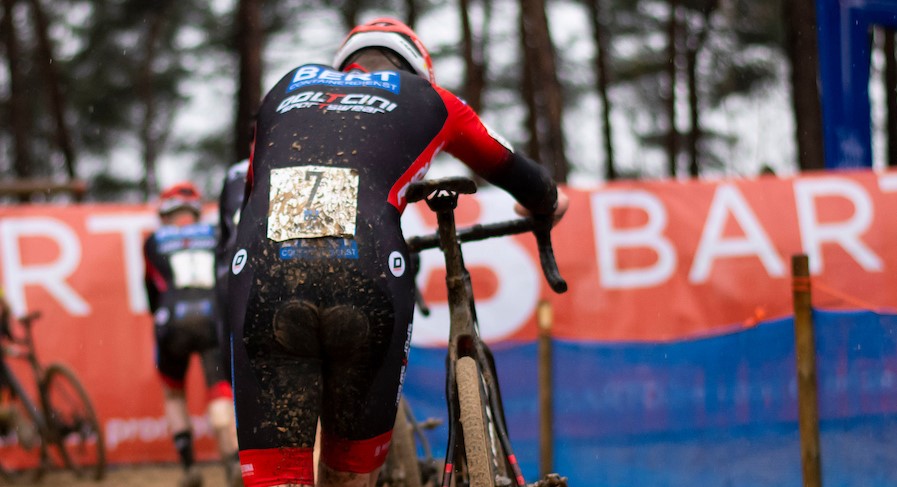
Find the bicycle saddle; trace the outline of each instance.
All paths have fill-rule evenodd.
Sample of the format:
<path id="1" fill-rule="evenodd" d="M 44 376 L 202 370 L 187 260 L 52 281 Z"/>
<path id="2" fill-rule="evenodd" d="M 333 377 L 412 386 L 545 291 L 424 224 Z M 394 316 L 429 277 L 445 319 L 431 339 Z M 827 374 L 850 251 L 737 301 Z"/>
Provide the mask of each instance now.
<path id="1" fill-rule="evenodd" d="M 405 197 L 409 203 L 420 201 L 424 199 L 435 192 L 442 191 L 459 194 L 474 194 L 477 190 L 476 182 L 466 177 L 459 176 L 457 177 L 451 177 L 428 180 L 412 183 L 407 190 Z"/>

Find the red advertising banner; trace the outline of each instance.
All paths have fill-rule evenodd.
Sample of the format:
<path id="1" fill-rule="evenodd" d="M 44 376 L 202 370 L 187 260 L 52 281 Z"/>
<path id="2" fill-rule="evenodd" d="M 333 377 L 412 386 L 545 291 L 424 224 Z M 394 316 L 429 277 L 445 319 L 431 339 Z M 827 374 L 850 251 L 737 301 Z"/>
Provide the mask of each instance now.
<path id="1" fill-rule="evenodd" d="M 565 295 L 552 295 L 541 276 L 533 238 L 529 234 L 465 245 L 465 260 L 472 273 L 482 334 L 489 340 L 528 340 L 535 337 L 535 311 L 540 299 L 550 299 L 555 312 L 555 337 L 571 340 L 634 341 L 667 341 L 720 333 L 791 313 L 790 257 L 797 253 L 809 254 L 817 307 L 894 309 L 897 303 L 897 246 L 891 244 L 897 237 L 897 174 L 862 171 L 814 174 L 796 178 L 701 182 L 622 182 L 589 189 L 568 189 L 572 207 L 553 233 L 558 262 L 570 289 Z M 153 208 L 146 205 L 91 205 L 68 206 L 36 205 L 0 207 L 0 276 L 7 298 L 18 313 L 39 309 L 43 315 L 36 327 L 40 355 L 47 361 L 61 361 L 73 367 L 84 381 L 103 420 L 110 459 L 114 462 L 169 461 L 176 458 L 163 416 L 161 388 L 154 368 L 152 327 L 143 290 L 142 240 L 158 224 Z M 423 252 L 418 282 L 432 311 L 429 317 L 415 316 L 413 342 L 418 346 L 440 346 L 447 334 L 448 317 L 441 253 Z M 513 219 L 512 200 L 494 188 L 462 199 L 458 212 L 458 225 Z M 193 364 L 188 387 L 203 458 L 214 456 L 213 445 L 202 417 L 204 400 L 198 364 Z M 422 204 L 409 206 L 402 221 L 407 237 L 435 230 L 435 216 Z M 21 378 L 29 378 L 26 370 L 16 366 Z"/>
<path id="2" fill-rule="evenodd" d="M 466 245 L 465 260 L 472 272 L 482 334 L 494 338 L 533 339 L 536 333 L 534 315 L 538 299 L 549 299 L 555 307 L 555 337 L 573 340 L 664 341 L 712 334 L 791 314 L 791 256 L 803 252 L 809 256 L 814 285 L 814 306 L 833 308 L 894 309 L 897 303 L 897 251 L 892 243 L 897 237 L 897 173 L 856 172 L 818 173 L 801 177 L 707 182 L 622 182 L 587 190 L 567 190 L 571 200 L 570 211 L 552 233 L 560 269 L 570 286 L 567 294 L 553 295 L 540 276 L 532 237 L 525 236 Z M 437 344 L 444 340 L 447 309 L 439 255 L 424 255 L 419 281 L 434 304 L 436 318 L 415 317 L 415 339 L 418 345 Z M 500 191 L 489 191 L 459 204 L 459 225 L 513 217 L 510 200 Z M 405 212 L 406 235 L 432 230 L 436 224 L 426 208 L 418 205 Z"/>

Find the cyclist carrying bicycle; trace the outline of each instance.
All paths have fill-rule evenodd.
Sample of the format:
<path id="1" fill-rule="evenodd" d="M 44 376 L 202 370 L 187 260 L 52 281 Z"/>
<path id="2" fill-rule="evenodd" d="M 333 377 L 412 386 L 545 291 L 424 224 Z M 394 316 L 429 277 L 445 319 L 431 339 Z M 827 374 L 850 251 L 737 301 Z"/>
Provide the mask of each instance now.
<path id="1" fill-rule="evenodd" d="M 529 213 L 562 216 L 568 201 L 541 166 L 517 152 L 485 126 L 469 106 L 435 83 L 429 54 L 415 33 L 401 22 L 383 17 L 353 28 L 336 54 L 334 67 L 307 63 L 292 70 L 266 95 L 258 112 L 256 136 L 247 179 L 248 196 L 241 213 L 229 291 L 228 316 L 234 319 L 234 385 L 243 480 L 246 486 L 316 485 L 311 462 L 316 420 L 321 419 L 322 433 L 318 486 L 373 486 L 388 450 L 410 343 L 414 283 L 400 221 L 409 184 L 424 177 L 434 156 L 442 150 L 454 155 L 485 179 L 508 191 Z"/>
<path id="2" fill-rule="evenodd" d="M 145 282 L 148 299 L 155 326 L 157 368 L 163 384 L 165 413 L 184 472 L 182 486 L 197 487 L 202 484 L 202 475 L 194 465 L 192 429 L 186 403 L 185 378 L 190 358 L 194 352 L 200 355 L 207 385 L 208 417 L 217 441 L 230 485 L 241 485 L 236 453 L 236 440 L 231 386 L 224 365 L 216 334 L 217 307 L 214 291 L 214 250 L 216 243 L 215 226 L 199 221 L 201 210 L 201 194 L 191 183 L 179 183 L 161 192 L 159 210 L 162 226 L 146 239 L 144 247 L 146 265 Z"/>

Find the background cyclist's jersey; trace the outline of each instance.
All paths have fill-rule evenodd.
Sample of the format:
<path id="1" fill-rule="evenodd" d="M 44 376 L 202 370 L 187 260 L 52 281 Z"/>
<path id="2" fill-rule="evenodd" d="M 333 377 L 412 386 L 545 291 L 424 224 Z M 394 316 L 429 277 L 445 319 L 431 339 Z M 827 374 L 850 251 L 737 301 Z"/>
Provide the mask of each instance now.
<path id="1" fill-rule="evenodd" d="M 170 225 L 161 227 L 148 237 L 144 245 L 145 269 L 145 283 L 151 311 L 157 310 L 163 296 L 176 295 L 179 290 L 192 289 L 208 290 L 209 298 L 213 297 L 213 288 L 215 283 L 214 268 L 214 251 L 217 239 L 215 226 L 205 223 L 198 223 L 181 227 Z"/>

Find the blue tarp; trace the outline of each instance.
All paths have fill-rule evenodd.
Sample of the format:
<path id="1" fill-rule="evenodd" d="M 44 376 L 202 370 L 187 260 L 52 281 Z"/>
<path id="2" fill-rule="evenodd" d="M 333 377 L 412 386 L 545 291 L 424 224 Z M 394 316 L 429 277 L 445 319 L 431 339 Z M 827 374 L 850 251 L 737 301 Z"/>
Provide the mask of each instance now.
<path id="1" fill-rule="evenodd" d="M 794 347 L 793 319 L 780 319 L 722 336 L 666 343 L 595 343 L 554 341 L 554 469 L 569 478 L 571 487 L 612 486 L 802 486 Z M 823 481 L 825 486 L 897 486 L 897 316 L 866 312 L 815 311 Z M 528 481 L 536 480 L 539 463 L 537 357 L 536 343 L 493 345 L 512 441 Z M 445 417 L 444 386 L 444 350 L 413 348 L 405 391 L 418 417 Z M 429 435 L 436 457 L 444 456 L 446 428 L 442 426 Z"/>

